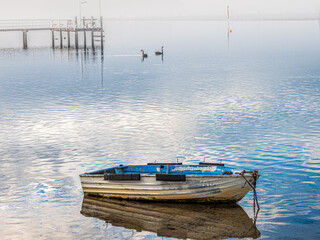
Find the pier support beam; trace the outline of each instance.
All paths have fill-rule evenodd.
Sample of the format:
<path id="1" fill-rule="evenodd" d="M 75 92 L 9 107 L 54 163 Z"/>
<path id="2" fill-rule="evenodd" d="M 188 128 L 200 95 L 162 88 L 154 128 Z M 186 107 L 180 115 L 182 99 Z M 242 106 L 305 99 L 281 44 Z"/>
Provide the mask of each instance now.
<path id="1" fill-rule="evenodd" d="M 60 47 L 62 50 L 63 46 L 63 40 L 62 31 L 60 28 Z"/>
<path id="2" fill-rule="evenodd" d="M 104 46 L 103 41 L 104 40 L 103 37 L 103 19 L 104 18 L 100 17 L 101 32 L 101 52 L 103 53 Z"/>
<path id="3" fill-rule="evenodd" d="M 23 31 L 23 49 L 27 49 L 28 48 L 27 35 L 27 31 Z"/>
<path id="4" fill-rule="evenodd" d="M 91 34 L 91 41 L 92 49 L 95 50 L 94 39 L 94 32 L 92 29 Z"/>
<path id="5" fill-rule="evenodd" d="M 101 39 L 101 50 L 103 53 L 104 46 L 103 39 L 104 41 L 103 36 L 103 30 L 101 30 L 100 34 L 101 32 L 101 37 L 100 35 Z"/>
<path id="6" fill-rule="evenodd" d="M 68 48 L 70 48 L 70 30 L 67 31 L 68 44 Z"/>
<path id="7" fill-rule="evenodd" d="M 86 31 L 84 29 L 83 33 L 84 31 L 84 49 L 86 50 L 87 49 L 86 38 Z"/>
<path id="8" fill-rule="evenodd" d="M 52 47 L 54 50 L 55 46 L 55 41 L 54 34 L 54 30 L 52 30 Z"/>
<path id="9" fill-rule="evenodd" d="M 77 50 L 79 48 L 78 39 L 78 32 L 79 31 L 75 30 L 75 46 Z"/>

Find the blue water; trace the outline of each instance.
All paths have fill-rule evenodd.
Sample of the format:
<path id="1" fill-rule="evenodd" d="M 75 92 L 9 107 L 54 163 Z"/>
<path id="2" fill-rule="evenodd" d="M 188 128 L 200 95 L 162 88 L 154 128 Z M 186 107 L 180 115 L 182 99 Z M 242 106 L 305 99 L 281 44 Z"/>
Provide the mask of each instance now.
<path id="1" fill-rule="evenodd" d="M 98 47 L 96 52 L 70 49 L 50 49 L 50 34 L 38 38 L 29 31 L 30 49 L 20 50 L 20 45 L 9 39 L 16 39 L 19 35 L 1 33 L 0 58 L 0 235 L 7 239 L 162 239 L 155 233 L 146 231 L 138 232 L 119 226 L 106 225 L 104 221 L 95 218 L 83 216 L 80 212 L 83 197 L 78 175 L 84 172 L 113 166 L 117 164 L 143 164 L 149 161 L 175 161 L 176 156 L 186 156 L 185 163 L 194 163 L 194 160 L 221 161 L 227 165 L 248 169 L 257 169 L 261 175 L 257 188 L 261 208 L 256 225 L 263 239 L 315 239 L 320 237 L 320 30 L 318 21 L 232 22 L 228 41 L 227 24 L 223 22 L 182 21 L 148 22 L 114 22 L 105 23 L 106 37 L 104 57 Z M 252 217 L 252 192 L 238 204 Z M 153 51 L 158 51 L 164 45 L 164 58 L 154 56 Z M 145 50 L 150 56 L 141 62 L 140 49 Z"/>

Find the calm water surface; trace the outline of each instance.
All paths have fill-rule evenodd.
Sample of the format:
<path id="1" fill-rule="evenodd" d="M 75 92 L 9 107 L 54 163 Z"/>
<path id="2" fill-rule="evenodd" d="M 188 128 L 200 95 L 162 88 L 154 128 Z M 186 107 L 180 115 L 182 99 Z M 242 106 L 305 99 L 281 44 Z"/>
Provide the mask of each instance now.
<path id="1" fill-rule="evenodd" d="M 231 230 L 214 237 L 223 238 L 310 239 L 320 238 L 320 27 L 317 21 L 293 22 L 232 22 L 228 41 L 227 26 L 226 22 L 109 22 L 105 24 L 107 37 L 103 57 L 101 52 L 50 49 L 50 33 L 29 33 L 29 50 L 20 49 L 22 38 L 21 33 L 1 34 L 0 54 L 0 234 L 2 239 L 138 239 L 195 238 L 203 236 L 203 231 L 210 233 L 224 228 Z M 118 164 L 143 164 L 149 161 L 174 161 L 176 156 L 186 156 L 185 163 L 193 163 L 206 157 L 212 161 L 222 161 L 228 165 L 249 169 L 258 169 L 261 174 L 258 184 L 258 195 L 261 208 L 254 234 L 244 235 L 233 228 L 240 221 L 247 223 L 252 216 L 252 193 L 248 194 L 234 211 L 225 208 L 226 216 L 208 206 L 190 207 L 169 206 L 169 212 L 176 215 L 175 226 L 162 225 L 166 218 L 160 218 L 162 231 L 153 228 L 133 215 L 120 219 L 112 219 L 88 213 L 91 205 L 82 205 L 83 197 L 78 174 Z M 215 225 L 200 229 L 202 223 L 191 218 L 189 226 L 181 224 L 187 219 L 183 214 L 201 217 L 201 213 L 206 216 L 207 222 L 218 217 L 224 220 L 225 226 Z M 165 53 L 163 60 L 153 55 L 163 44 Z M 149 58 L 141 61 L 140 48 L 149 53 Z M 168 206 L 150 206 L 162 213 Z M 125 220 L 135 217 L 136 225 Z"/>

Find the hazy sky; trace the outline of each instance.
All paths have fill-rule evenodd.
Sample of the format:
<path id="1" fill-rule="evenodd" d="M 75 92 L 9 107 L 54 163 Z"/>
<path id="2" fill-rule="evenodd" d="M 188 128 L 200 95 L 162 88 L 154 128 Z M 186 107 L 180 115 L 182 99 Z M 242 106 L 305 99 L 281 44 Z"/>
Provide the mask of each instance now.
<path id="1" fill-rule="evenodd" d="M 320 19 L 320 0 L 101 0 L 102 10 L 102 15 L 107 18 L 160 18 L 164 17 L 177 18 L 187 18 L 226 19 L 226 6 L 230 4 L 230 17 L 234 19 Z M 73 17 L 79 14 L 79 0 L 0 0 L 1 4 L 0 11 L 0 19 L 33 18 L 50 18 Z M 80 0 L 88 2 L 81 5 L 82 15 L 89 16 L 99 16 L 99 0 Z"/>

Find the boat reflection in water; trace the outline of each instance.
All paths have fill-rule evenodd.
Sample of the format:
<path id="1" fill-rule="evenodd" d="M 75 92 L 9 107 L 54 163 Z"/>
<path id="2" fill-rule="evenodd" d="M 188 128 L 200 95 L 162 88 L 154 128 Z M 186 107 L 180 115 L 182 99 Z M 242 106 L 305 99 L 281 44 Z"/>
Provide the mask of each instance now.
<path id="1" fill-rule="evenodd" d="M 133 229 L 139 232 L 144 231 L 154 232 L 159 236 L 184 239 L 210 239 L 233 238 L 257 238 L 261 236 L 253 221 L 238 204 L 231 205 L 188 204 L 180 203 L 175 204 L 171 203 L 154 203 L 111 199 L 84 195 L 81 213 L 85 216 L 98 218 L 114 226 L 123 227 L 127 229 Z"/>

